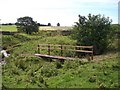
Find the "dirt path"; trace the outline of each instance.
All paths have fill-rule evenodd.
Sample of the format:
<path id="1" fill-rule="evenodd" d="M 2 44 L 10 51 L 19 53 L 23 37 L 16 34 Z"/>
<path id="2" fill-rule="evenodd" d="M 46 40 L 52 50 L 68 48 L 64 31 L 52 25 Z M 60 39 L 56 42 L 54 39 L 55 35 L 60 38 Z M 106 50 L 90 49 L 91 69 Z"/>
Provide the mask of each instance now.
<path id="1" fill-rule="evenodd" d="M 105 59 L 109 59 L 113 58 L 118 57 L 118 52 L 110 52 L 102 55 L 98 55 L 94 56 L 94 60 L 96 61 L 100 61 Z"/>

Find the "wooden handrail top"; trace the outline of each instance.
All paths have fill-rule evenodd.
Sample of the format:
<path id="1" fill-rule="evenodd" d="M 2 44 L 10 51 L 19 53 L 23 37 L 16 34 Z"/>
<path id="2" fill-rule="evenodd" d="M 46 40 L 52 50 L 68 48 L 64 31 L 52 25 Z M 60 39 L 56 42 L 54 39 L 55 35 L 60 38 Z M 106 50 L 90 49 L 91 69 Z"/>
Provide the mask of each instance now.
<path id="1" fill-rule="evenodd" d="M 80 52 L 93 53 L 93 51 L 85 50 L 77 50 L 67 49 L 55 48 L 48 48 L 51 50 L 58 50 L 69 51 Z M 39 49 L 44 50 L 49 49 L 47 48 L 40 47 L 42 48 Z"/>
<path id="2" fill-rule="evenodd" d="M 39 46 L 59 46 L 68 47 L 72 47 L 85 48 L 93 48 L 93 46 L 79 46 L 67 45 L 60 45 L 48 44 L 39 44 Z"/>
<path id="3" fill-rule="evenodd" d="M 93 46 L 76 46 L 74 47 L 86 48 L 93 48 Z"/>
<path id="4" fill-rule="evenodd" d="M 93 51 L 81 50 L 74 50 L 68 49 L 68 51 L 72 51 L 79 52 L 91 53 L 93 53 Z"/>

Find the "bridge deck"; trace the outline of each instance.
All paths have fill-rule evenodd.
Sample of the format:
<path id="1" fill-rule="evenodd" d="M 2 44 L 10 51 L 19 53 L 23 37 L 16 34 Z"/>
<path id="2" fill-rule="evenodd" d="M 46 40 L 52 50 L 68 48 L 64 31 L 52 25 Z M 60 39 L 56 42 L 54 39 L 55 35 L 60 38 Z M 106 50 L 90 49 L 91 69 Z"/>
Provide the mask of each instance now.
<path id="1" fill-rule="evenodd" d="M 56 59 L 65 60 L 74 60 L 74 58 L 67 57 L 57 56 L 48 55 L 42 54 L 35 54 L 35 56 L 43 57 L 48 58 Z"/>

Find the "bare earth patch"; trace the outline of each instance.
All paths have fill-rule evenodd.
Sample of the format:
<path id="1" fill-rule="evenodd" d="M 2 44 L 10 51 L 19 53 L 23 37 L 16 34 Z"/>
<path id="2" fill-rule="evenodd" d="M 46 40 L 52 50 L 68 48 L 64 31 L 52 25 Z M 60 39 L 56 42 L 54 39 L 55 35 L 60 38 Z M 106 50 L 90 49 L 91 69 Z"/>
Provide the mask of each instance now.
<path id="1" fill-rule="evenodd" d="M 92 60 L 99 61 L 106 59 L 110 59 L 113 58 L 118 57 L 118 52 L 109 52 L 111 53 L 107 53 L 102 55 L 98 55 L 94 56 L 94 59 Z"/>

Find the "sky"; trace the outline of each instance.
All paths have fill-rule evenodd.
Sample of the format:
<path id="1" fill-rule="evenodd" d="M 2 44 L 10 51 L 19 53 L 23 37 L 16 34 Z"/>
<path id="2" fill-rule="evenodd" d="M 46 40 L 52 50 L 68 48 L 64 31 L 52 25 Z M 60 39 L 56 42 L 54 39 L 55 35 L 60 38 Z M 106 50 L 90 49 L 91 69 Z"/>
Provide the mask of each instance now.
<path id="1" fill-rule="evenodd" d="M 34 21 L 37 21 L 38 23 L 45 24 L 51 23 L 51 25 L 56 26 L 58 22 L 59 22 L 61 26 L 73 26 L 74 24 L 76 23 L 73 23 L 78 21 L 78 15 L 87 16 L 90 12 L 93 16 L 94 15 L 100 14 L 105 16 L 106 17 L 110 17 L 111 20 L 112 18 L 112 23 L 116 24 L 117 22 L 118 24 L 118 3 L 120 0 L 0 0 L 0 15 L 1 23 L 13 23 L 17 22 L 17 19 L 21 17 L 28 16 L 32 17 Z"/>

